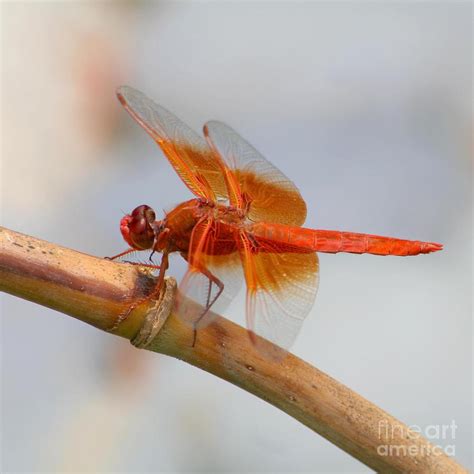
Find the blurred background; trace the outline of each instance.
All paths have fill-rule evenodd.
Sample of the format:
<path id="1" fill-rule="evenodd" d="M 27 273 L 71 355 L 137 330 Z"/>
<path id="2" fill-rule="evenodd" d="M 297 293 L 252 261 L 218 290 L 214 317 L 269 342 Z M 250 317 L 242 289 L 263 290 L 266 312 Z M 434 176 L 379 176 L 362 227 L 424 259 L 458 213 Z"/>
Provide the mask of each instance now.
<path id="1" fill-rule="evenodd" d="M 472 198 L 471 48 L 472 12 L 471 3 L 389 2 L 374 3 L 268 2 L 15 2 L 2 4 L 2 225 L 98 256 L 113 255 L 126 248 L 117 226 L 122 215 L 141 203 L 165 210 L 191 196 L 150 138 L 131 120 L 115 98 L 115 88 L 124 82 L 141 90 L 199 131 L 206 120 L 221 119 L 236 129 L 298 185 L 309 207 L 307 226 L 388 235 L 443 243 L 446 250 L 429 256 L 402 258 L 320 254 L 321 280 L 318 299 L 292 351 L 407 423 L 425 428 L 456 423 L 454 436 L 431 440 L 452 452 L 463 465 L 472 468 L 472 324 L 471 320 Z M 2 375 L 1 398 L 2 470 L 6 472 L 251 472 L 368 472 L 367 468 L 280 411 L 235 387 L 179 361 L 132 348 L 129 343 L 60 314 L 2 294 Z M 171 261 L 171 274 L 181 275 L 185 265 L 178 256 Z M 243 307 L 236 301 L 229 314 L 243 324 Z"/>

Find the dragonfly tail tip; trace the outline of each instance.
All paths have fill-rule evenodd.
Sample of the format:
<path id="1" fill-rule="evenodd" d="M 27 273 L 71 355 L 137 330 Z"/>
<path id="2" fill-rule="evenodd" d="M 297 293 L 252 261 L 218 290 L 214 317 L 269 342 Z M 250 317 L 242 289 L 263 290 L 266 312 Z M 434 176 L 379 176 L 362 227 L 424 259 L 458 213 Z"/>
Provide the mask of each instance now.
<path id="1" fill-rule="evenodd" d="M 443 244 L 435 243 L 427 243 L 424 250 L 424 253 L 429 253 L 438 251 L 443 250 Z"/>

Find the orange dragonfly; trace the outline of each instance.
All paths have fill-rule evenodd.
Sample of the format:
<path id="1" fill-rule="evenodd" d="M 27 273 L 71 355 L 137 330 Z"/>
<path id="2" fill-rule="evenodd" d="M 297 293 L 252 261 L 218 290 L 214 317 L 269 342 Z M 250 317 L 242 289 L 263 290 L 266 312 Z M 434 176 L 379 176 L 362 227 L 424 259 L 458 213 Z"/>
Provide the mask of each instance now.
<path id="1" fill-rule="evenodd" d="M 157 220 L 153 209 L 146 205 L 139 206 L 121 220 L 120 231 L 130 248 L 113 258 L 121 257 L 137 250 L 151 250 L 162 254 L 160 266 L 150 265 L 159 269 L 158 289 L 162 284 L 168 265 L 168 254 L 178 251 L 188 263 L 188 269 L 181 283 L 177 302 L 178 314 L 193 324 L 195 330 L 209 323 L 208 311 L 221 312 L 238 293 L 242 279 L 246 281 L 246 321 L 251 336 L 257 334 L 286 349 L 293 343 L 303 322 L 313 305 L 317 291 L 319 263 L 316 252 L 369 254 L 404 256 L 422 254 L 442 250 L 441 244 L 348 232 L 302 228 L 307 214 L 306 204 L 296 186 L 288 178 L 231 128 L 221 122 L 211 121 L 204 125 L 204 139 L 171 113 L 131 87 L 125 86 L 117 90 L 118 98 L 127 111 L 157 143 L 179 176 L 195 197 L 178 205 L 161 220 Z M 185 305 L 191 299 L 200 304 Z"/>

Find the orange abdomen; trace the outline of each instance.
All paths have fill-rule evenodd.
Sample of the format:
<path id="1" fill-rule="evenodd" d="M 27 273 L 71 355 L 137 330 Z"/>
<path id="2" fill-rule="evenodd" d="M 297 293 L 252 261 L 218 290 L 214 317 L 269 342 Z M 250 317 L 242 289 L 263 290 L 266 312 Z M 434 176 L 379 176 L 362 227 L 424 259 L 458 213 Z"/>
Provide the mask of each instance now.
<path id="1" fill-rule="evenodd" d="M 318 230 L 268 223 L 258 223 L 251 226 L 250 232 L 260 242 L 268 241 L 282 245 L 282 251 L 313 251 L 331 253 L 346 252 L 348 253 L 405 256 L 434 252 L 443 249 L 441 244 L 416 241 L 366 234 L 348 232 L 324 230 Z"/>

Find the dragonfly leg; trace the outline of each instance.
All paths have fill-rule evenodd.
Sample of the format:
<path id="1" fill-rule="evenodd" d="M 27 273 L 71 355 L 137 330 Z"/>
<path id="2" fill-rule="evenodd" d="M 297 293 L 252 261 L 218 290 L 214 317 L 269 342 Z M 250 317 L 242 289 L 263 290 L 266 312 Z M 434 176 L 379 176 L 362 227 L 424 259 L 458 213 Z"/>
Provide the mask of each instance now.
<path id="1" fill-rule="evenodd" d="M 115 260 L 129 254 L 137 251 L 137 250 L 133 248 L 130 248 L 118 254 L 111 257 L 103 257 L 107 260 Z"/>
<path id="2" fill-rule="evenodd" d="M 141 267 L 149 268 L 155 270 L 157 270 L 161 268 L 161 266 L 159 265 L 142 263 L 138 262 L 134 262 L 126 260 L 122 262 L 125 263 Z"/>
<path id="3" fill-rule="evenodd" d="M 204 310 L 200 316 L 193 322 L 193 338 L 192 347 L 194 347 L 196 342 L 197 336 L 197 327 L 198 325 L 206 315 L 212 306 L 217 300 L 222 293 L 224 289 L 224 283 L 214 275 L 208 270 L 204 268 L 200 269 L 200 271 L 203 275 L 207 277 L 209 281 L 209 284 L 207 294 L 206 305 Z M 212 285 L 214 284 L 219 288 L 215 296 L 211 298 L 212 294 Z"/>
<path id="4" fill-rule="evenodd" d="M 160 265 L 155 265 L 152 259 L 152 258 L 154 251 L 153 251 L 149 258 L 149 259 L 152 263 L 150 264 L 137 262 L 133 262 L 128 260 L 123 260 L 123 263 L 127 263 L 132 265 L 144 267 L 153 269 L 155 270 L 160 269 Z M 131 248 L 112 257 L 103 257 L 107 260 L 115 260 L 134 252 L 137 252 L 137 249 Z"/>
<path id="5" fill-rule="evenodd" d="M 169 255 L 167 251 L 163 251 L 162 257 L 159 268 L 160 270 L 156 287 L 159 293 L 159 291 L 160 291 L 164 281 L 165 274 L 169 266 L 169 260 L 168 255 Z"/>

